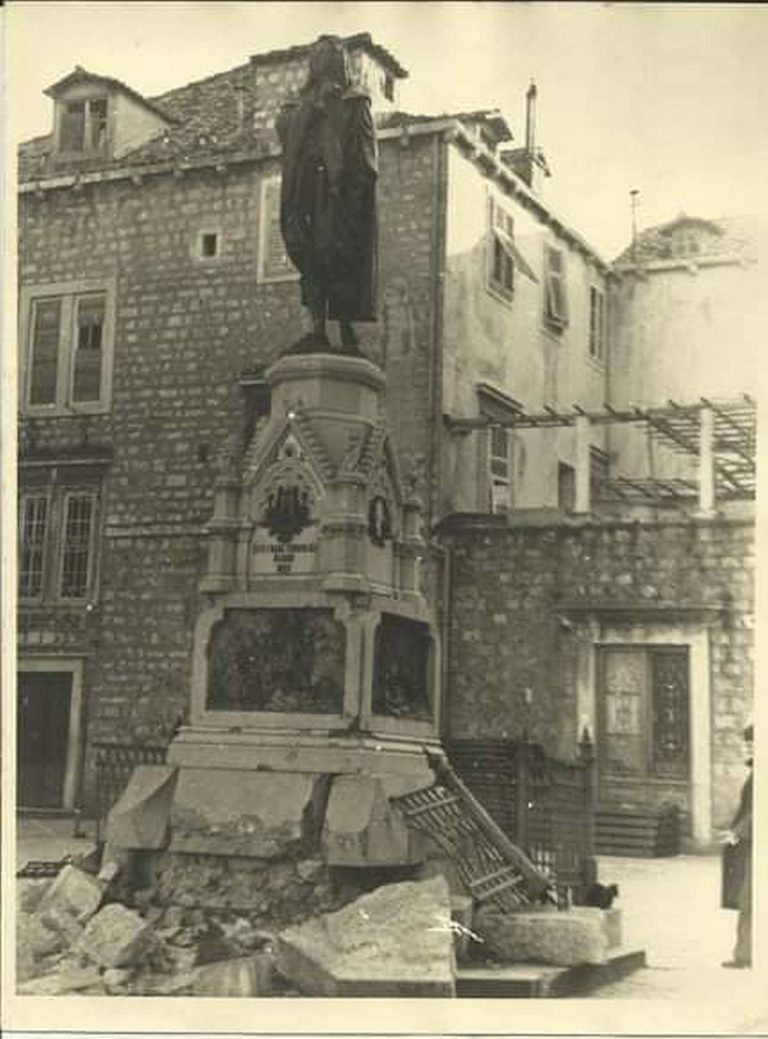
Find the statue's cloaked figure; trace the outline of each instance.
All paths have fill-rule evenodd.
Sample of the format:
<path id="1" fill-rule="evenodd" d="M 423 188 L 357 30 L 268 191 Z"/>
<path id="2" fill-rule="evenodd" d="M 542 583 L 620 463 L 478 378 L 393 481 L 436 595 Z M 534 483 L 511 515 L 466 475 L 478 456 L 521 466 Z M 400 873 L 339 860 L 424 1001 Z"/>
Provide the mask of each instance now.
<path id="1" fill-rule="evenodd" d="M 281 229 L 289 257 L 301 274 L 301 299 L 312 315 L 313 331 L 296 345 L 316 349 L 327 347 L 326 318 L 339 321 L 343 348 L 353 349 L 358 345 L 352 323 L 375 321 L 376 218 L 375 195 L 377 172 L 376 140 L 368 93 L 351 86 L 346 52 L 339 37 L 322 36 L 311 46 L 308 77 L 297 102 L 283 106 L 276 127 L 283 148 L 281 206 Z"/>

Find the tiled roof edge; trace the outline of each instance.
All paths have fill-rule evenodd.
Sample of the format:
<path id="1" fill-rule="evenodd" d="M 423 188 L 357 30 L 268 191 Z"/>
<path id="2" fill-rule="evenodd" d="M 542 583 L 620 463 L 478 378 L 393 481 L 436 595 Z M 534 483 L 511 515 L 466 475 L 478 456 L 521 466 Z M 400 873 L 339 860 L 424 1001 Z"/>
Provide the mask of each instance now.
<path id="1" fill-rule="evenodd" d="M 362 32 L 341 38 L 344 45 L 349 48 L 361 48 L 376 58 L 398 78 L 406 78 L 409 74 L 386 48 L 374 42 L 369 32 Z M 250 60 L 252 65 L 270 64 L 304 56 L 309 51 L 311 43 L 295 45 L 251 56 Z"/>

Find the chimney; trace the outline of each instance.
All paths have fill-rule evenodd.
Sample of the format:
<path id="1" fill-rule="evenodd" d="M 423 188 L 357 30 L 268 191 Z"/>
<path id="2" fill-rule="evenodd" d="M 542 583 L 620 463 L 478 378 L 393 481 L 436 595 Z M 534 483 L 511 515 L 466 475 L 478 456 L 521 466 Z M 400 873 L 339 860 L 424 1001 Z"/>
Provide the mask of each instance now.
<path id="1" fill-rule="evenodd" d="M 524 147 L 503 151 L 500 156 L 501 160 L 515 172 L 536 194 L 540 193 L 544 178 L 551 175 L 545 157 L 536 144 L 536 117 L 537 89 L 533 80 L 526 93 L 526 123 Z"/>
<path id="2" fill-rule="evenodd" d="M 526 94 L 526 150 L 529 156 L 533 156 L 535 152 L 535 127 L 536 109 L 537 89 L 535 83 L 532 81 Z"/>

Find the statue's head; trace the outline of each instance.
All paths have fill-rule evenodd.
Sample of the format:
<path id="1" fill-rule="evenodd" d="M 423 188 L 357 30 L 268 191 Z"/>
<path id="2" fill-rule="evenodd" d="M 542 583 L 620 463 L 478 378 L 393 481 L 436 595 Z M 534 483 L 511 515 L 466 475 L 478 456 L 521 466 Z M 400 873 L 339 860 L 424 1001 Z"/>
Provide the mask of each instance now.
<path id="1" fill-rule="evenodd" d="M 324 83 L 332 83 L 344 88 L 349 87 L 350 79 L 348 57 L 342 41 L 340 37 L 331 35 L 321 35 L 311 46 L 309 56 L 309 74 L 307 82 L 307 88 Z"/>

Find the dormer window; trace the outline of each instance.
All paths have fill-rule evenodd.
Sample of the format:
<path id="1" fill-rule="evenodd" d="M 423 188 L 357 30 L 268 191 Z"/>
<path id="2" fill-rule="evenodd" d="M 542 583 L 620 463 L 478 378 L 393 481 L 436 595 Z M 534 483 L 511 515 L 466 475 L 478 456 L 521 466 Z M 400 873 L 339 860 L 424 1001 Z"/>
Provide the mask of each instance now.
<path id="1" fill-rule="evenodd" d="M 111 77 L 97 75 L 77 66 L 74 71 L 46 89 L 45 93 L 54 100 L 54 156 L 62 166 L 72 162 L 76 166 L 81 159 L 120 159 L 169 129 L 176 121 L 156 105 L 122 82 Z"/>
<path id="2" fill-rule="evenodd" d="M 108 106 L 107 97 L 61 102 L 59 142 L 59 151 L 69 153 L 104 152 L 107 144 Z"/>

